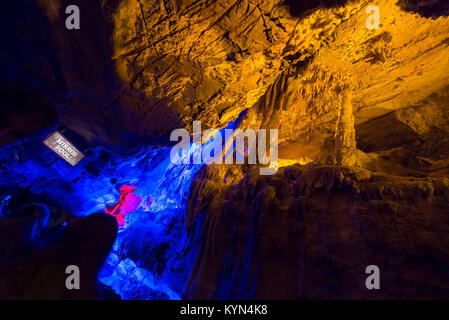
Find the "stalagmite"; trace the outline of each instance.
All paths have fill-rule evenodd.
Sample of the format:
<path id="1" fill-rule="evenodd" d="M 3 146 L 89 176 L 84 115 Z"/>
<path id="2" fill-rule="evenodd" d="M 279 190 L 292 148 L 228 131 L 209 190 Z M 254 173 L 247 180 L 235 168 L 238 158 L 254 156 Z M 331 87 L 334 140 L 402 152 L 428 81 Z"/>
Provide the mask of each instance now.
<path id="1" fill-rule="evenodd" d="M 353 109 L 351 101 L 352 97 L 352 91 L 346 90 L 343 95 L 342 103 L 339 109 L 335 134 L 335 162 L 337 165 L 354 166 L 357 164 L 356 147 L 355 133 L 354 122 Z"/>

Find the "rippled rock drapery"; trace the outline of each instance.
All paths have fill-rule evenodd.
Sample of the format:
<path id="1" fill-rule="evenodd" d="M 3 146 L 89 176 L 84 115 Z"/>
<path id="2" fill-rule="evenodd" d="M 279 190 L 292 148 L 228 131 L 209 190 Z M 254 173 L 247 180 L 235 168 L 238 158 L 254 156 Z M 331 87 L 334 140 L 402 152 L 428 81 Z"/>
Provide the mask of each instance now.
<path id="1" fill-rule="evenodd" d="M 316 167 L 311 165 L 283 168 L 276 176 L 260 177 L 255 171 L 247 173 L 239 182 L 224 184 L 225 167 L 207 167 L 193 180 L 187 217 L 193 226 L 197 214 L 205 214 L 200 251 L 185 291 L 185 298 L 231 299 L 388 299 L 449 298 L 449 277 L 446 270 L 449 265 L 449 206 L 447 201 L 449 194 L 449 179 L 397 177 L 373 173 L 367 170 L 343 167 Z M 370 265 L 378 265 L 381 271 L 381 290 L 367 290 L 365 268 Z"/>

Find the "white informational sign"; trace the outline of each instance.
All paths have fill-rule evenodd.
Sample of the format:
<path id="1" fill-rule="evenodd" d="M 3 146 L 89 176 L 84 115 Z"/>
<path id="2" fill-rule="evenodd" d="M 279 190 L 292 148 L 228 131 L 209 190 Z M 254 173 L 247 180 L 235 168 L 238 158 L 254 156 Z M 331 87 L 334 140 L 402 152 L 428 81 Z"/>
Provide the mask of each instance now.
<path id="1" fill-rule="evenodd" d="M 47 138 L 43 143 L 62 158 L 73 166 L 74 166 L 80 161 L 84 158 L 84 155 L 63 136 L 63 135 L 56 131 Z"/>

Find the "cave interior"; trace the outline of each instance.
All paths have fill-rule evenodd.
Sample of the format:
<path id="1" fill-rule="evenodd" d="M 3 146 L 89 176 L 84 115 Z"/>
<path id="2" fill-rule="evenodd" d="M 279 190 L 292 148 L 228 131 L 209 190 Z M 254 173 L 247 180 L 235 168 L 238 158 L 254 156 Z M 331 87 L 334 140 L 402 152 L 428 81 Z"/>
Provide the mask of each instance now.
<path id="1" fill-rule="evenodd" d="M 377 0 L 380 24 L 370 29 L 370 1 L 360 0 L 159 0 L 14 0 L 0 3 L 0 105 L 0 299 L 87 299 L 160 300 L 203 299 L 449 299 L 449 3 L 444 0 Z M 246 153 L 242 163 L 226 163 L 213 147 L 217 145 L 231 152 L 237 147 L 233 139 L 227 149 L 224 138 L 227 130 L 277 131 L 277 157 L 271 162 L 250 164 Z M 42 142 L 57 131 L 82 154 L 82 159 L 74 166 Z M 173 131 L 182 129 L 190 134 L 188 162 L 172 162 Z M 66 267 L 76 264 L 82 273 L 80 290 L 66 290 Z M 381 273 L 381 287 L 374 291 L 366 289 L 367 266 L 377 265 Z M 80 28 L 68 29 L 66 7 L 76 4 L 80 15 Z M 195 153 L 213 149 L 216 163 L 193 161 Z M 195 142 L 195 122 L 201 123 L 199 142 Z M 274 168 L 274 174 L 260 174 L 265 167 Z"/>

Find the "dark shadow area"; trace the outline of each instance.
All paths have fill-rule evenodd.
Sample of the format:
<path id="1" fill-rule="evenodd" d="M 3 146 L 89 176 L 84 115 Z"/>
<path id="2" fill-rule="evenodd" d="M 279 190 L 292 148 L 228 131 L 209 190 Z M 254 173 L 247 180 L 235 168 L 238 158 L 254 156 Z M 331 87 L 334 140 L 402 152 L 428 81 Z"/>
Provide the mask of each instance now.
<path id="1" fill-rule="evenodd" d="M 347 4 L 347 0 L 290 0 L 285 0 L 283 4 L 289 6 L 290 10 L 290 14 L 295 17 L 299 17 L 304 14 L 307 10 L 322 7 L 336 7 Z"/>
<path id="2" fill-rule="evenodd" d="M 65 84 L 61 69 L 57 55 L 57 51 L 51 37 L 51 25 L 42 10 L 35 1 L 16 0 L 18 1 L 8 2 L 3 1 L 0 5 L 0 36 L 2 40 L 2 45 L 0 48 L 0 86 L 3 87 L 11 83 L 17 83 L 43 91 L 55 90 L 54 94 L 64 92 L 65 88 Z"/>
<path id="3" fill-rule="evenodd" d="M 37 130 L 48 127 L 48 122 L 40 123 L 41 113 L 47 120 L 54 120 L 53 117 L 94 145 L 104 145 L 126 154 L 143 143 L 157 144 L 168 143 L 170 130 L 182 126 L 178 119 L 178 114 L 168 106 L 166 100 L 152 97 L 146 97 L 144 93 L 135 91 L 116 74 L 113 39 L 114 25 L 113 16 L 120 1 L 114 0 L 101 3 L 88 0 L 62 0 L 54 2 L 57 9 L 53 12 L 49 3 L 32 0 L 18 0 L 13 2 L 1 2 L 0 7 L 0 35 L 3 41 L 0 51 L 0 88 L 2 95 L 8 98 L 1 101 L 0 145 L 8 144 L 21 139 Z M 78 5 L 82 14 L 80 30 L 68 30 L 65 26 L 66 13 L 65 8 L 70 5 Z M 17 123 L 20 128 L 8 128 L 11 122 Z"/>
<path id="4" fill-rule="evenodd" d="M 412 146 L 416 144 L 420 141 L 420 136 L 408 126 L 402 122 L 398 120 L 394 113 L 389 113 L 389 114 L 376 118 L 356 126 L 356 133 L 357 147 L 364 152 L 376 152 L 388 150 L 394 148 Z"/>
<path id="5" fill-rule="evenodd" d="M 119 299 L 97 282 L 98 273 L 111 249 L 117 234 L 117 221 L 112 217 L 104 213 L 98 213 L 82 218 L 78 218 L 54 204 L 54 201 L 48 201 L 45 196 L 33 194 L 27 189 L 0 188 L 0 194 L 13 191 L 14 195 L 6 206 L 0 209 L 0 279 L 2 285 L 0 289 L 0 299 L 98 299 L 102 298 L 111 299 Z M 82 270 L 81 283 L 81 290 L 66 290 L 66 283 L 67 274 L 66 268 L 70 265 L 76 265 Z"/>
<path id="6" fill-rule="evenodd" d="M 0 146 L 2 146 L 23 139 L 36 132 L 50 126 L 57 121 L 57 110 L 46 94 L 22 83 L 17 83 L 9 82 L 7 85 L 0 88 L 0 95 L 2 98 L 0 104 Z"/>
<path id="7" fill-rule="evenodd" d="M 449 16 L 449 1 L 445 0 L 399 0 L 397 4 L 404 10 L 407 11 L 417 13 L 424 17 L 429 18 L 436 18 L 442 16 Z"/>
<path id="8" fill-rule="evenodd" d="M 104 290 L 97 280 L 98 273 L 111 249 L 117 234 L 117 221 L 112 217 L 104 213 L 98 213 L 82 218 L 77 218 L 67 213 L 62 215 L 42 202 L 26 202 L 20 203 L 16 201 L 9 206 L 8 210 L 4 210 L 0 216 L 0 238 L 2 245 L 0 252 L 0 280 L 2 284 L 0 291 L 0 299 L 22 299 L 26 300 L 57 299 L 76 299 L 80 300 L 106 298 L 119 299 L 111 293 Z M 67 266 L 77 266 L 82 272 L 80 290 L 66 290 Z M 25 190 L 19 200 L 27 200 Z"/>
<path id="9" fill-rule="evenodd" d="M 59 101 L 65 86 L 55 49 L 49 36 L 50 26 L 46 18 L 35 2 L 18 0 L 13 2 L 1 2 L 0 7 L 0 36 L 3 43 L 0 49 L 0 146 L 14 142 L 23 138 L 52 124 L 56 120 L 57 116 L 55 103 Z"/>

